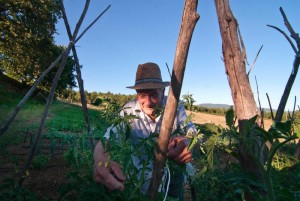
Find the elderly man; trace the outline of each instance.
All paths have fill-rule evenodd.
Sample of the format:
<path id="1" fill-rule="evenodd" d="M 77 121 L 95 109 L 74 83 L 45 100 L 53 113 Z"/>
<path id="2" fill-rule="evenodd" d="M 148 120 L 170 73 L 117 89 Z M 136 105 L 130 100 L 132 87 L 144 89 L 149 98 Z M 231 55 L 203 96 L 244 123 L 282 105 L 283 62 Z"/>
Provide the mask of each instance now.
<path id="1" fill-rule="evenodd" d="M 139 64 L 136 74 L 135 86 L 126 87 L 128 88 L 135 89 L 137 93 L 137 98 L 124 105 L 121 115 L 130 114 L 139 117 L 130 122 L 131 129 L 129 139 L 135 144 L 140 139 L 149 137 L 150 133 L 159 133 L 162 121 L 162 115 L 156 113 L 154 109 L 158 106 L 165 106 L 166 98 L 164 97 L 165 87 L 169 86 L 170 82 L 163 82 L 160 69 L 158 65 L 154 63 Z M 101 142 L 99 142 L 94 151 L 94 177 L 96 182 L 100 182 L 106 186 L 109 190 L 124 190 L 124 184 L 127 176 L 123 174 L 122 169 L 119 164 L 113 161 L 110 161 L 108 166 L 96 165 L 100 163 L 104 163 L 108 161 L 108 153 L 105 152 Z M 167 157 L 178 164 L 185 164 L 191 161 L 192 155 L 188 148 L 188 138 L 181 136 L 171 138 L 168 147 Z M 196 129 L 192 122 L 190 122 L 184 127 L 184 123 L 187 117 L 185 110 L 182 104 L 179 104 L 174 124 L 173 131 L 179 127 L 184 128 L 186 133 L 196 133 Z M 183 175 L 182 173 L 174 178 L 171 177 L 171 181 L 169 191 L 169 196 L 178 198 L 182 201 L 183 193 Z M 111 132 L 118 132 L 114 127 L 110 127 L 105 134 L 105 136 L 108 140 Z M 141 190 L 144 194 L 148 189 Z M 149 189 L 149 184 L 144 187 Z"/>

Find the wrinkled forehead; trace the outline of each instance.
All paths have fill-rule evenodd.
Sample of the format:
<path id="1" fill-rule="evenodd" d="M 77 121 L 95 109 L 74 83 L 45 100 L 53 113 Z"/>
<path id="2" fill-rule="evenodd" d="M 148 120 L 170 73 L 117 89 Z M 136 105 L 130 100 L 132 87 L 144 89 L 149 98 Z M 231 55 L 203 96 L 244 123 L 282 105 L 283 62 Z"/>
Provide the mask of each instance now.
<path id="1" fill-rule="evenodd" d="M 159 88 L 160 89 L 140 89 L 136 90 L 137 94 L 150 94 L 157 93 L 161 93 L 163 89 Z"/>

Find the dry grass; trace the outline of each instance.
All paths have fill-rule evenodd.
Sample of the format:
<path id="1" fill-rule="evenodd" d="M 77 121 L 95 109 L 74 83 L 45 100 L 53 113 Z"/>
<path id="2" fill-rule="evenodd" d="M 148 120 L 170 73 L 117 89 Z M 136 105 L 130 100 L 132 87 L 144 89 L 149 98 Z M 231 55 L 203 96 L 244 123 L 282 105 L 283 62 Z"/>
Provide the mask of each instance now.
<path id="1" fill-rule="evenodd" d="M 187 115 L 188 115 L 192 114 L 192 120 L 193 122 L 198 124 L 213 123 L 217 125 L 220 125 L 225 128 L 227 127 L 226 123 L 225 116 L 221 116 L 212 114 L 203 113 L 199 112 L 195 112 L 187 111 Z M 268 119 L 264 121 L 265 129 L 268 130 L 272 124 L 272 121 L 269 119 Z"/>

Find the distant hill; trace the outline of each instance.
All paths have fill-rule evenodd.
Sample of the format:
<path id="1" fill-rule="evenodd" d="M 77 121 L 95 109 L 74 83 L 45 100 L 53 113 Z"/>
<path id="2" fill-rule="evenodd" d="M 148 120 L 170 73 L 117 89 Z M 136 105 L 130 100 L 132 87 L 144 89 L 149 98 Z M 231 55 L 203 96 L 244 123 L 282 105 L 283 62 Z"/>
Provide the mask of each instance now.
<path id="1" fill-rule="evenodd" d="M 219 108 L 230 109 L 228 108 L 232 107 L 232 105 L 224 104 L 217 104 L 207 103 L 204 103 L 196 105 L 197 106 L 208 108 Z"/>

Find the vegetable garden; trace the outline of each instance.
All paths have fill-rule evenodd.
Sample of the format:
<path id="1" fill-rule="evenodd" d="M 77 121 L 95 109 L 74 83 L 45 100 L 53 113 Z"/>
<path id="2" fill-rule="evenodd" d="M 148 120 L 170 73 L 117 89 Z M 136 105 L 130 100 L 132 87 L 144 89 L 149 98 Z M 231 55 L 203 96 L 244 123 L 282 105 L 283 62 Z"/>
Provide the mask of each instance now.
<path id="1" fill-rule="evenodd" d="M 51 105 L 49 119 L 35 157 L 30 168 L 26 174 L 26 178 L 23 187 L 18 188 L 17 182 L 19 170 L 23 165 L 30 147 L 41 117 L 44 103 L 38 97 L 29 100 L 6 134 L 0 139 L 1 153 L 1 177 L 0 196 L 1 200 L 100 200 L 145 200 L 150 199 L 139 194 L 138 187 L 141 181 L 136 180 L 133 173 L 126 186 L 126 190 L 122 192 L 109 192 L 101 185 L 93 182 L 93 166 L 92 153 L 85 127 L 82 108 L 72 104 L 56 101 Z M 252 176 L 247 174 L 241 170 L 237 157 L 236 148 L 239 138 L 237 128 L 233 126 L 233 111 L 228 109 L 226 119 L 229 126 L 225 128 L 212 124 L 197 125 L 201 136 L 202 143 L 197 143 L 195 148 L 194 159 L 192 163 L 196 170 L 194 175 L 188 177 L 185 195 L 186 200 L 234 200 L 243 200 L 243 192 L 249 188 L 257 200 L 266 200 L 266 194 L 269 189 Z M 279 147 L 273 156 L 269 155 L 268 160 L 272 165 L 262 173 L 271 179 L 274 192 L 278 200 L 297 200 L 299 191 L 300 168 L 298 160 L 294 155 L 296 145 L 290 133 L 292 126 L 299 132 L 299 115 L 297 111 L 297 123 L 291 125 L 289 121 L 269 131 L 269 134 L 258 128 L 253 129 L 252 135 L 261 135 L 261 140 L 265 140 L 266 135 L 275 139 L 279 138 L 289 140 L 287 143 L 279 142 L 274 142 L 274 148 Z M 91 119 L 93 138 L 97 140 L 101 140 L 107 126 L 113 121 L 127 121 L 118 117 L 117 112 L 121 108 L 115 101 L 105 102 L 106 109 L 88 109 Z M 16 93 L 13 86 L 2 83 L 1 88 L 1 100 L 0 108 L 1 114 L 7 114 L 1 116 L 1 122 L 3 122 L 21 97 L 19 93 Z M 136 171 L 130 165 L 130 158 L 139 148 L 131 149 L 130 145 L 125 140 L 123 145 L 114 144 L 111 151 L 115 152 L 115 160 L 121 161 L 128 172 Z M 145 146 L 149 148 L 149 155 L 153 154 L 153 144 L 152 140 L 143 142 Z M 183 166 L 180 171 L 186 171 Z M 164 195 L 158 195 L 162 200 Z"/>

